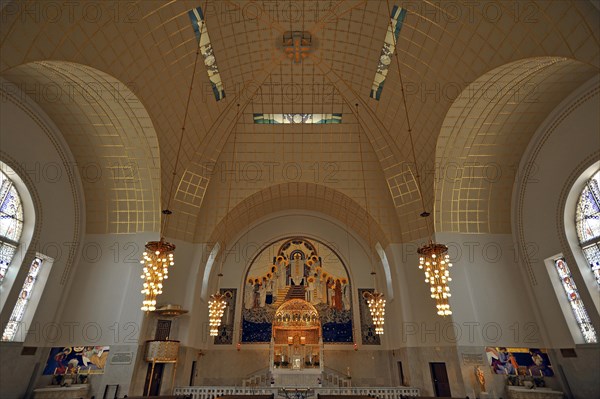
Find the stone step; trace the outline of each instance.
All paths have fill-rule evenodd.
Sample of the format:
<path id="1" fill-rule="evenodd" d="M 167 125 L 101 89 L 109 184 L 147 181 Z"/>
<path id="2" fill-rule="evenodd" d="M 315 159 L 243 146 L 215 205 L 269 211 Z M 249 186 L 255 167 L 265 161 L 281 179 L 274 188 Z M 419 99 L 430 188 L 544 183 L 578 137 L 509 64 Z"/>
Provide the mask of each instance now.
<path id="1" fill-rule="evenodd" d="M 281 288 L 277 290 L 277 294 L 276 296 L 277 300 L 272 304 L 277 307 L 281 306 L 285 301 L 286 301 L 290 287 L 285 287 L 287 288 Z"/>

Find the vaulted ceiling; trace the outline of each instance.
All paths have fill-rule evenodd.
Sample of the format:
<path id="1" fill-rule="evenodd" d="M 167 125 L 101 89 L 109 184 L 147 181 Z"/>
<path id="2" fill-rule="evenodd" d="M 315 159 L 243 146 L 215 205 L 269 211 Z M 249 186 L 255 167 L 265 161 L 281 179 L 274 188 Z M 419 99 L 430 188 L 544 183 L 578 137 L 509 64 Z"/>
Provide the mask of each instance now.
<path id="1" fill-rule="evenodd" d="M 448 213 L 437 217 L 438 229 L 471 232 L 508 232 L 509 226 L 480 217 L 481 202 L 473 205 L 474 224 L 460 224 L 458 208 L 444 205 L 443 189 L 452 193 L 469 184 L 438 188 L 433 178 L 438 162 L 492 153 L 495 161 L 512 165 L 519 156 L 504 160 L 501 153 L 521 154 L 538 124 L 562 98 L 600 70 L 599 10 L 589 1 L 481 2 L 470 6 L 457 2 L 336 0 L 306 1 L 235 1 L 231 0 L 163 1 L 144 0 L 127 2 L 80 2 L 68 9 L 51 9 L 48 2 L 6 2 L 2 7 L 0 75 L 32 94 L 64 133 L 76 159 L 94 159 L 104 166 L 112 154 L 87 147 L 107 145 L 101 139 L 112 129 L 121 155 L 140 163 L 147 183 L 88 185 L 85 200 L 106 201 L 90 207 L 108 209 L 105 217 L 88 217 L 88 231 L 125 233 L 158 229 L 158 185 L 163 208 L 171 195 L 173 212 L 166 235 L 201 243 L 217 236 L 226 241 L 235 231 L 221 225 L 228 210 L 243 210 L 244 220 L 254 220 L 269 211 L 304 207 L 342 218 L 331 206 L 331 197 L 351 208 L 368 208 L 364 213 L 357 212 L 356 229 L 372 223 L 380 241 L 406 241 L 425 237 L 428 228 L 418 214 L 422 211 L 399 77 L 401 71 L 426 209 Z M 97 124 L 80 113 L 106 114 L 119 107 L 88 100 L 85 106 L 58 104 L 43 93 L 51 82 L 67 82 L 89 90 L 98 75 L 115 81 L 113 103 L 127 102 L 134 109 L 143 108 L 153 126 L 117 126 L 122 118 L 136 118 L 134 112 L 113 119 L 100 116 Z M 216 102 L 203 62 L 198 62 L 176 178 L 171 193 L 172 177 L 198 44 L 187 11 L 201 5 L 227 97 Z M 461 133 L 465 118 L 478 118 L 482 109 L 469 104 L 479 100 L 462 91 L 479 79 L 506 87 L 518 87 L 524 73 L 528 83 L 544 90 L 534 107 L 523 98 L 502 102 L 502 111 L 486 112 L 485 129 L 470 127 L 468 133 Z M 380 101 L 368 97 L 394 4 L 409 9 L 397 43 L 398 62 L 392 60 Z M 342 113 L 342 124 L 255 125 L 253 113 Z M 285 31 L 306 31 L 312 35 L 311 54 L 298 65 L 284 55 L 281 42 Z M 112 223 L 110 213 L 123 198 L 130 203 L 120 215 L 123 223 Z M 67 71 L 85 71 L 90 80 L 57 76 L 56 72 Z M 487 145 L 462 147 L 463 137 L 475 142 L 485 135 Z M 499 219 L 509 216 L 505 199 L 496 204 Z M 523 59 L 518 74 L 506 72 L 506 64 Z M 495 123 L 509 111 L 519 114 L 508 123 Z M 475 189 L 486 202 L 497 191 Z M 237 178 L 228 172 L 235 157 Z M 500 186 L 505 189 L 513 184 L 510 178 Z M 132 203 L 146 200 L 144 208 Z"/>

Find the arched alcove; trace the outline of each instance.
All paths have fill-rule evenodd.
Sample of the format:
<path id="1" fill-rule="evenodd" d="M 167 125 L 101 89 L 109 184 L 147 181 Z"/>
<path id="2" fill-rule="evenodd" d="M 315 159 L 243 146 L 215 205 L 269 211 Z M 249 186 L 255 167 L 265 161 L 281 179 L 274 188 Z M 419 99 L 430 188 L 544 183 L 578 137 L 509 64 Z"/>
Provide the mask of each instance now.
<path id="1" fill-rule="evenodd" d="M 516 61 L 491 70 L 466 87 L 447 111 L 436 146 L 435 222 L 436 232 L 489 233 L 511 233 L 510 216 L 512 187 L 521 157 L 535 130 L 562 99 L 598 72 L 596 68 L 578 61 L 562 57 L 537 57 Z"/>
<path id="2" fill-rule="evenodd" d="M 75 164 L 69 166 L 78 170 L 81 176 L 86 198 L 86 233 L 131 233 L 158 230 L 160 223 L 160 163 L 157 137 L 151 120 L 143 104 L 126 84 L 103 72 L 85 65 L 62 61 L 37 61 L 14 67 L 4 72 L 2 76 L 11 81 L 41 107 L 61 131 L 75 158 Z"/>

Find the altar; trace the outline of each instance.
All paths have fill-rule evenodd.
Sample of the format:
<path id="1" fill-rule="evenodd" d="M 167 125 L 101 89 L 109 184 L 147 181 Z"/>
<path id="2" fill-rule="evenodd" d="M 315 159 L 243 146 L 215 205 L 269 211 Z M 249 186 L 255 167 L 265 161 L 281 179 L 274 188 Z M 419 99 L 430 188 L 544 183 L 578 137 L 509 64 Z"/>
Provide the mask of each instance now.
<path id="1" fill-rule="evenodd" d="M 272 377 L 271 386 L 297 387 L 316 387 L 320 385 L 323 368 L 323 345 L 320 324 L 317 310 L 307 301 L 300 299 L 291 299 L 282 304 L 276 311 L 273 325 L 270 349 L 270 370 Z"/>

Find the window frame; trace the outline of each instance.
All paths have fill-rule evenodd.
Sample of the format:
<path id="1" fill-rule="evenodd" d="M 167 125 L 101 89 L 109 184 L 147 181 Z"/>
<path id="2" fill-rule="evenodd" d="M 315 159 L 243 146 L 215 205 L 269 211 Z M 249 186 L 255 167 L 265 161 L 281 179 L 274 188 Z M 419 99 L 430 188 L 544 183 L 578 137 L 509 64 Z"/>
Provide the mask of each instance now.
<path id="1" fill-rule="evenodd" d="M 547 270 L 558 301 L 570 332 L 575 344 L 594 345 L 598 344 L 600 337 L 592 322 L 588 308 L 580 293 L 581 290 L 578 288 L 574 277 L 572 273 L 572 268 L 564 254 L 560 253 L 544 260 Z M 575 316 L 575 311 L 571 305 L 571 301 L 568 293 L 562 282 L 562 277 L 559 272 L 555 263 L 559 259 L 563 259 L 568 270 L 568 276 L 571 280 L 575 291 L 584 311 L 589 320 L 588 323 L 595 334 L 596 342 L 586 342 L 582 326 L 583 323 L 579 323 Z"/>
<path id="2" fill-rule="evenodd" d="M 589 271 L 591 271 L 597 286 L 600 290 L 600 267 L 598 267 L 598 273 L 595 273 L 594 268 L 591 264 L 591 260 L 586 254 L 585 250 L 591 247 L 596 246 L 600 252 L 600 234 L 584 241 L 583 242 L 579 234 L 582 219 L 578 219 L 577 211 L 582 200 L 583 195 L 586 188 L 591 190 L 590 183 L 597 175 L 600 182 L 600 169 L 599 169 L 592 173 L 590 177 L 585 180 L 585 182 L 578 195 L 575 207 L 575 226 L 579 247 L 586 261 L 586 265 Z M 592 190 L 592 195 L 597 203 L 600 204 L 600 198 L 596 198 Z"/>
<path id="3" fill-rule="evenodd" d="M 5 271 L 6 272 L 4 276 L 0 275 L 0 286 L 4 281 L 6 276 L 11 267 L 15 262 L 13 262 L 19 249 L 21 239 L 23 235 L 23 230 L 25 226 L 25 216 L 23 200 L 19 189 L 13 180 L 8 174 L 4 172 L 3 166 L 0 170 L 0 174 L 4 176 L 7 181 L 10 182 L 8 187 L 4 196 L 0 197 L 0 206 L 13 187 L 15 190 L 19 206 L 21 209 L 22 217 L 20 220 L 12 217 L 21 223 L 19 234 L 14 239 L 0 234 L 0 246 L 8 245 L 14 247 L 15 249 L 11 257 L 6 266 Z M 14 216 L 7 214 L 5 215 Z"/>
<path id="4" fill-rule="evenodd" d="M 28 265 L 33 258 L 33 256 L 27 253 L 33 241 L 37 217 L 38 212 L 33 200 L 29 187 L 19 173 L 10 165 L 0 160 L 0 168 L 5 175 L 11 180 L 20 197 L 23 214 L 23 226 L 17 248 L 6 272 L 5 278 L 0 285 L 0 311 L 3 312 L 16 281 L 20 292 L 22 282 L 18 282 L 17 278 L 21 269 L 24 264 Z"/>

